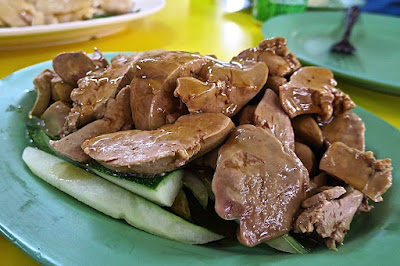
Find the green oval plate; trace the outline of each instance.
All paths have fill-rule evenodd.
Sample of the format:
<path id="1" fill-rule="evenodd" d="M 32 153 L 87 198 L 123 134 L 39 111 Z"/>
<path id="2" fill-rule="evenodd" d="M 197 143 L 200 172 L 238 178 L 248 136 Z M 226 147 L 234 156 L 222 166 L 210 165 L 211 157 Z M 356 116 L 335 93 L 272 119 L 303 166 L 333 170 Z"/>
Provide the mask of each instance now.
<path id="1" fill-rule="evenodd" d="M 358 49 L 354 55 L 339 54 L 330 52 L 331 45 L 340 40 L 344 31 L 344 12 L 330 12 L 317 11 L 291 14 L 274 17 L 263 24 L 262 29 L 263 35 L 267 38 L 278 36 L 286 37 L 289 49 L 305 64 L 322 66 L 331 69 L 336 75 L 354 83 L 360 84 L 370 89 L 382 92 L 400 95 L 400 74 L 399 70 L 400 58 L 400 18 L 366 13 L 361 13 L 359 19 L 355 24 L 351 38 L 351 43 Z"/>
<path id="2" fill-rule="evenodd" d="M 400 260 L 398 249 L 400 242 L 400 197 L 398 184 L 400 164 L 400 154 L 399 150 L 400 132 L 379 118 L 360 108 L 354 109 L 365 121 L 367 129 L 366 136 L 367 148 L 374 151 L 378 158 L 392 157 L 394 169 L 394 185 L 384 196 L 384 202 L 377 204 L 371 212 L 357 216 L 343 246 L 336 252 L 321 247 L 316 249 L 310 255 L 294 255 L 277 252 L 264 245 L 260 245 L 254 248 L 247 248 L 235 243 L 217 243 L 199 246 L 188 245 L 160 238 L 136 229 L 122 221 L 111 218 L 81 203 L 39 179 L 29 171 L 21 159 L 22 149 L 30 144 L 26 136 L 25 123 L 29 111 L 34 101 L 35 95 L 32 91 L 32 79 L 45 68 L 51 67 L 51 62 L 46 62 L 17 71 L 0 81 L 0 113 L 1 125 L 0 136 L 2 148 L 0 155 L 1 164 L 0 193 L 0 229 L 3 234 L 35 260 L 42 264 L 81 265 L 115 265 L 152 264 L 169 265 L 204 264 L 213 265 L 262 264 L 273 263 L 279 265 L 307 264 L 314 265 L 329 262 L 339 265 L 361 263 L 379 265 L 384 262 L 394 264 Z M 111 58 L 116 53 L 108 53 L 106 57 Z"/>

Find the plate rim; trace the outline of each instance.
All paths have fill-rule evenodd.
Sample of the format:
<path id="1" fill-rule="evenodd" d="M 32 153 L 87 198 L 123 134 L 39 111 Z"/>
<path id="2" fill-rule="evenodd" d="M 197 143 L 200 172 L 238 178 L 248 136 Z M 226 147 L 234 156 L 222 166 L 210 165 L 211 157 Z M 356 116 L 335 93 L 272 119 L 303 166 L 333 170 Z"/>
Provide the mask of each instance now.
<path id="1" fill-rule="evenodd" d="M 330 69 L 335 75 L 335 76 L 343 79 L 353 84 L 358 84 L 362 85 L 371 90 L 394 95 L 400 95 L 400 83 L 396 85 L 395 81 L 391 82 L 385 82 L 385 80 L 371 77 L 366 77 L 357 75 L 353 75 L 346 72 L 346 70 L 341 70 L 340 68 L 333 66 L 319 63 L 317 60 L 308 56 L 304 55 L 300 51 L 295 52 L 292 46 L 291 52 L 295 53 L 297 58 L 303 63 L 307 65 L 311 65 L 324 67 Z M 269 24 L 275 25 L 281 20 L 288 18 L 301 18 L 310 14 L 314 16 L 322 16 L 328 14 L 344 17 L 344 11 L 330 11 L 308 11 L 301 13 L 297 13 L 285 14 L 274 17 L 264 22 L 261 28 L 262 33 L 265 38 L 272 38 L 266 35 L 271 31 L 267 28 L 272 26 Z M 395 16 L 385 15 L 367 12 L 363 12 L 362 15 L 367 19 L 372 18 L 383 19 L 396 20 L 400 22 L 400 18 Z M 290 29 L 285 29 L 287 35 Z M 340 18 L 337 19 L 340 21 Z"/>
<path id="2" fill-rule="evenodd" d="M 106 26 L 113 25 L 137 19 L 153 14 L 161 10 L 166 4 L 166 0 L 135 0 L 135 9 L 139 9 L 145 5 L 148 9 L 126 14 L 117 15 L 109 17 L 92 19 L 77 21 L 46 25 L 27 26 L 23 27 L 0 28 L 0 38 L 5 37 L 27 36 L 32 35 L 36 35 L 48 33 L 63 32 L 73 30 L 77 30 L 102 26 Z"/>

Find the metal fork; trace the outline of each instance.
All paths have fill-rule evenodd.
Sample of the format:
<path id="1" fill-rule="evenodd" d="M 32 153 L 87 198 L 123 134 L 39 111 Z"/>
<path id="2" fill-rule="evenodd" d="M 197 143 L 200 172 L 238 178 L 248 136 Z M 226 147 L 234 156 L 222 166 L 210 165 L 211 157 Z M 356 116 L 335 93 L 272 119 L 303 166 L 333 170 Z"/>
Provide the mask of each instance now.
<path id="1" fill-rule="evenodd" d="M 344 35 L 342 40 L 338 42 L 331 46 L 331 51 L 333 52 L 349 54 L 353 54 L 356 52 L 356 48 L 351 44 L 349 40 L 352 30 L 353 27 L 358 18 L 360 12 L 360 8 L 357 6 L 352 6 L 347 10 L 346 17 L 346 26 Z"/>

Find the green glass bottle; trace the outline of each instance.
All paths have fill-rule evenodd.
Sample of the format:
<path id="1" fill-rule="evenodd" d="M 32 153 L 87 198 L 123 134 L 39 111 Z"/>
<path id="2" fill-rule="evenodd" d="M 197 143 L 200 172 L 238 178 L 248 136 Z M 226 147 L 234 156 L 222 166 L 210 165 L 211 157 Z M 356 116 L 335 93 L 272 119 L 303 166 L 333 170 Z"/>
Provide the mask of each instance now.
<path id="1" fill-rule="evenodd" d="M 253 0 L 253 16 L 256 20 L 263 21 L 267 20 L 271 17 L 282 14 L 299 12 L 303 12 L 307 6 L 307 0 Z"/>

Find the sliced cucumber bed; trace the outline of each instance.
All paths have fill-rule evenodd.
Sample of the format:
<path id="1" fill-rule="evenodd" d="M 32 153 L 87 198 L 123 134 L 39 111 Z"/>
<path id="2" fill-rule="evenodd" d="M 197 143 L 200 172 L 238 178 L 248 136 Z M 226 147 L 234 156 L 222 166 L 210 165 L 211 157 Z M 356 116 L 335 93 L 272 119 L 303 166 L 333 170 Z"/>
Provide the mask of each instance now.
<path id="1" fill-rule="evenodd" d="M 126 174 L 117 173 L 105 167 L 98 163 L 95 163 L 88 165 L 78 164 L 83 168 L 87 169 L 104 178 L 132 192 L 158 204 L 164 206 L 171 207 L 178 193 L 182 186 L 183 173 L 182 170 L 178 170 L 162 175 L 155 176 L 151 178 Z M 32 119 L 27 123 L 28 134 L 38 148 L 51 154 L 57 155 L 56 153 L 50 145 L 49 142 L 50 138 L 40 126 L 41 119 Z"/>
<path id="2" fill-rule="evenodd" d="M 32 172 L 45 181 L 89 206 L 114 218 L 123 219 L 135 227 L 158 236 L 190 244 L 201 244 L 221 239 L 223 236 L 219 235 L 204 228 L 193 224 L 165 210 L 159 206 L 128 191 L 106 180 L 88 172 L 57 157 L 40 150 L 28 146 L 24 151 L 22 157 Z"/>
<path id="3" fill-rule="evenodd" d="M 181 170 L 176 170 L 167 174 L 162 176 L 160 175 L 153 177 L 140 177 L 132 175 L 126 175 L 114 172 L 97 163 L 87 166 L 88 169 L 98 175 L 136 194 L 154 202 L 162 206 L 166 206 L 171 207 L 182 185 L 183 171 Z"/>

